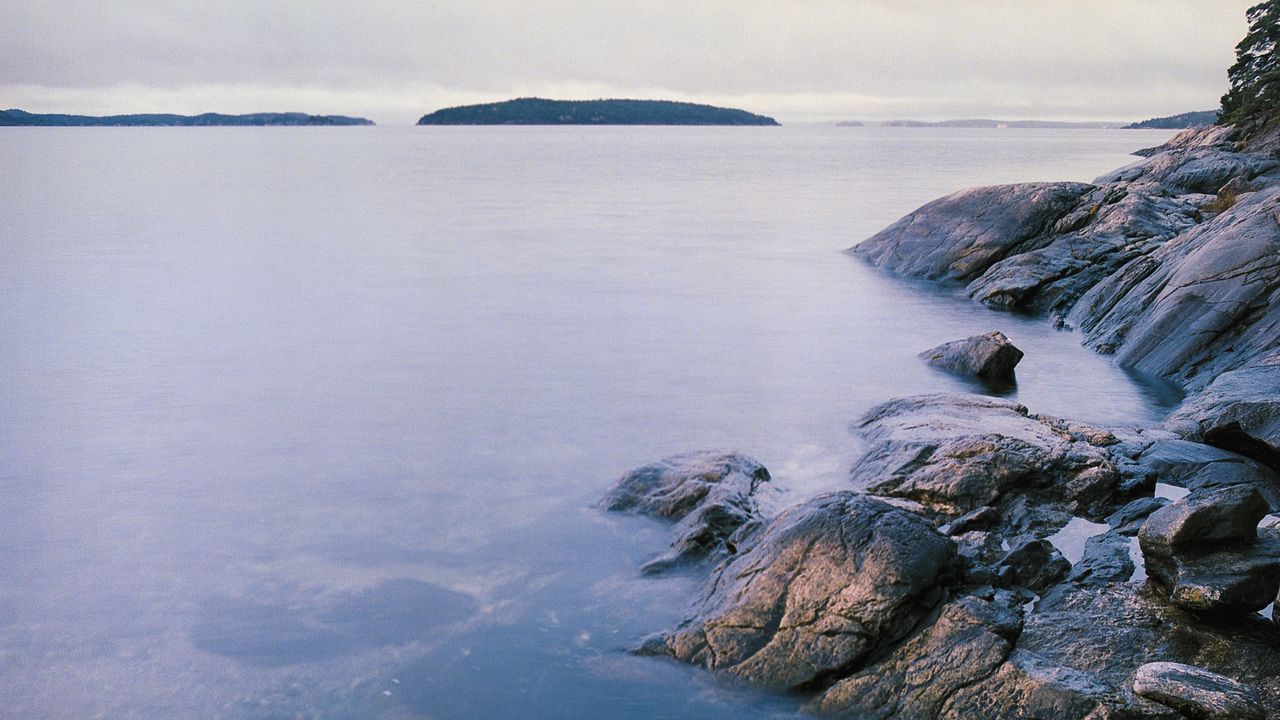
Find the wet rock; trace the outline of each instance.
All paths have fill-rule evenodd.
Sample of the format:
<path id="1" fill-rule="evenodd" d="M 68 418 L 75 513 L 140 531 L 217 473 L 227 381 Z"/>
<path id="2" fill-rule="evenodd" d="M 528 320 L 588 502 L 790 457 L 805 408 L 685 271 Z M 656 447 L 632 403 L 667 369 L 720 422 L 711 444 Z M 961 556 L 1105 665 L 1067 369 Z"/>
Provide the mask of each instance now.
<path id="1" fill-rule="evenodd" d="M 1136 694 L 1176 709 L 1191 718 L 1206 720 L 1264 720 L 1266 712 L 1258 693 L 1253 689 L 1230 678 L 1189 665 L 1167 662 L 1157 662 L 1140 666 L 1134 676 L 1133 689 Z"/>
<path id="2" fill-rule="evenodd" d="M 906 275 L 931 279 L 970 280 L 1050 227 L 1075 207 L 1078 199 L 1094 187 L 1080 183 L 1027 183 L 965 190 L 929 203 L 853 248 L 852 252 L 883 268 Z"/>
<path id="3" fill-rule="evenodd" d="M 1165 557 L 1144 553 L 1148 575 L 1169 590 L 1169 601 L 1180 607 L 1194 611 L 1235 612 L 1257 612 L 1275 601 L 1280 585 L 1280 531 L 1260 530 L 1258 540 L 1250 545 L 1194 550 Z"/>
<path id="4" fill-rule="evenodd" d="M 1035 591 L 1042 590 L 1055 582 L 1071 569 L 1071 565 L 1049 541 L 1035 538 L 1023 538 L 1017 542 L 1011 550 L 1000 561 L 997 572 L 1003 586 L 1008 587 L 1020 586 Z"/>
<path id="5" fill-rule="evenodd" d="M 1023 357 L 1023 352 L 1011 343 L 1003 333 L 996 331 L 946 343 L 919 354 L 930 365 L 955 373 L 990 379 L 1007 379 L 1013 376 L 1015 367 Z"/>
<path id="6" fill-rule="evenodd" d="M 1268 512 L 1269 506 L 1257 489 L 1248 485 L 1236 485 L 1216 489 L 1196 491 L 1153 512 L 1143 525 L 1138 535 L 1144 554 L 1169 557 L 1181 547 L 1196 545 L 1200 547 L 1224 543 L 1251 542 L 1255 536 L 1258 523 Z"/>
<path id="7" fill-rule="evenodd" d="M 869 447 L 850 472 L 854 484 L 875 494 L 910 499 L 949 520 L 984 506 L 993 506 L 1016 487 L 1019 493 L 1034 492 L 1060 504 L 1061 510 L 1094 514 L 1112 511 L 1113 498 L 1124 482 L 1106 449 L 1089 443 L 1087 437 L 1103 438 L 1055 418 L 1031 415 L 1025 407 L 1010 401 L 976 395 L 938 394 L 895 399 L 870 410 L 856 425 Z"/>
<path id="8" fill-rule="evenodd" d="M 958 536 L 976 530 L 988 529 L 998 522 L 999 516 L 995 509 L 988 506 L 984 506 L 965 514 L 950 523 L 942 529 L 947 535 Z"/>
<path id="9" fill-rule="evenodd" d="M 1169 604 L 1161 595 L 1135 583 L 1117 583 L 1081 588 L 1066 582 L 1044 594 L 1033 612 L 1026 617 L 1018 648 L 1086 675 L 1115 695 L 1113 709 L 1129 706 L 1135 701 L 1127 692 L 1132 676 L 1139 666 L 1155 661 L 1171 661 L 1195 665 L 1260 687 L 1273 682 L 1280 670 L 1280 628 L 1256 615 L 1223 616 L 1191 614 Z"/>
<path id="10" fill-rule="evenodd" d="M 840 492 L 817 497 L 782 513 L 763 530 L 754 546 L 716 568 L 690 618 L 665 636 L 668 653 L 676 658 L 724 672 L 759 686 L 777 689 L 802 687 L 846 672 L 870 654 L 900 641 L 938 604 L 954 562 L 954 546 L 920 517 L 858 493 Z"/>
<path id="11" fill-rule="evenodd" d="M 810 709 L 820 715 L 877 720 L 892 718 L 903 720 L 936 718 L 956 692 L 993 674 L 1009 655 L 1021 627 L 1020 614 L 1001 603 L 967 596 L 946 604 L 938 617 L 924 632 L 899 647 L 886 658 L 838 682 L 810 704 Z"/>
<path id="12" fill-rule="evenodd" d="M 1132 501 L 1121 508 L 1107 518 L 1107 523 L 1119 534 L 1129 536 L 1135 536 L 1150 514 L 1169 503 L 1169 499 L 1157 497 L 1143 497 Z"/>
<path id="13" fill-rule="evenodd" d="M 756 496 L 762 484 L 770 480 L 769 472 L 756 461 L 743 455 L 709 452 L 699 452 L 669 457 L 661 461 L 632 470 L 619 480 L 602 501 L 606 511 L 629 512 L 678 521 L 672 532 L 673 539 L 668 552 L 645 565 L 644 572 L 659 572 L 683 561 L 726 553 L 735 546 L 731 538 L 758 519 L 760 514 Z"/>
<path id="14" fill-rule="evenodd" d="M 1080 587 L 1095 587 L 1108 584 L 1128 581 L 1133 575 L 1136 568 L 1129 552 L 1129 539 L 1116 532 L 1109 532 L 1087 538 L 1082 559 L 1073 566 L 1067 578 L 1068 582 Z"/>

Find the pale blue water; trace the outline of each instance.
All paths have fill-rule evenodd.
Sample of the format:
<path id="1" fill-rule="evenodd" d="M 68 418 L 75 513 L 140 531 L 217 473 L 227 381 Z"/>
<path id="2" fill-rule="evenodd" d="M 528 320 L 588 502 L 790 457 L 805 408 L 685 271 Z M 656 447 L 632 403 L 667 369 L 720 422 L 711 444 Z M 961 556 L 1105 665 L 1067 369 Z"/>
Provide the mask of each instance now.
<path id="1" fill-rule="evenodd" d="M 967 387 L 920 365 L 914 354 L 943 341 L 1000 328 L 1026 351 L 1015 396 L 1034 410 L 1122 424 L 1157 419 L 1171 398 L 1157 385 L 1141 384 L 1040 320 L 993 313 L 944 291 L 884 276 L 840 252 L 932 197 L 976 183 L 1093 178 L 1170 134 L 1144 131 L 1022 131 L 788 127 L 782 128 L 462 128 L 8 129 L 0 131 L 0 694 L 0 715 L 18 718 L 648 718 L 789 716 L 795 700 L 754 695 L 682 666 L 627 656 L 627 645 L 678 620 L 694 581 L 639 579 L 636 567 L 663 547 L 666 528 L 646 520 L 602 515 L 590 505 L 622 471 L 668 454 L 699 448 L 739 449 L 762 460 L 794 498 L 839 485 L 858 450 L 846 427 L 871 405 L 897 395 Z"/>

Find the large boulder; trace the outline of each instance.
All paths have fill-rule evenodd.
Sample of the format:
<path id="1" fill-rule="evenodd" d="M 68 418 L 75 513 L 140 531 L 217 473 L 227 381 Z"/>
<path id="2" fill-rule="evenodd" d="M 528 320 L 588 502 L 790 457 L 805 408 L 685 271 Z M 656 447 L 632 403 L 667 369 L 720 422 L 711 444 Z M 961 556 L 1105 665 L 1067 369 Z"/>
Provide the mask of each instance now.
<path id="1" fill-rule="evenodd" d="M 738 453 L 696 452 L 674 456 L 634 469 L 621 477 L 601 502 L 607 511 L 628 512 L 677 521 L 669 551 L 645 565 L 645 572 L 658 572 L 684 561 L 725 554 L 733 549 L 732 537 L 759 518 L 760 514 L 756 496 L 762 484 L 771 480 L 768 471 L 759 462 Z"/>
<path id="2" fill-rule="evenodd" d="M 1233 679 L 1192 666 L 1179 663 L 1157 662 L 1141 666 L 1135 673 L 1133 687 L 1134 693 L 1178 710 L 1188 717 L 1203 720 L 1266 720 L 1266 711 L 1256 690 Z"/>
<path id="3" fill-rule="evenodd" d="M 955 373 L 989 379 L 1007 379 L 1012 377 L 1016 366 L 1024 355 L 1004 334 L 998 331 L 946 343 L 921 353 L 920 357 L 930 365 Z"/>
<path id="4" fill-rule="evenodd" d="M 754 544 L 716 568 L 690 618 L 663 637 L 660 649 L 649 643 L 646 652 L 664 651 L 675 658 L 733 675 L 752 684 L 773 689 L 798 688 L 848 671 L 864 658 L 901 640 L 939 603 L 955 558 L 953 544 L 918 516 L 858 493 L 839 492 L 821 496 L 780 513 L 760 534 Z"/>
<path id="5" fill-rule="evenodd" d="M 1265 497 L 1273 510 L 1280 510 L 1280 475 L 1252 459 L 1231 451 L 1202 443 L 1179 439 L 1157 439 L 1138 455 L 1137 461 L 1156 475 L 1159 481 L 1185 488 L 1191 491 L 1241 485 L 1252 485 Z M 1183 425 L 1180 419 L 1170 421 L 1190 435 L 1203 437 L 1198 420 Z M 1174 418 L 1191 418 L 1189 413 L 1175 412 Z"/>
<path id="6" fill-rule="evenodd" d="M 873 408 L 855 426 L 867 442 L 867 451 L 855 464 L 850 475 L 856 486 L 877 494 L 916 501 L 943 519 L 951 519 L 1014 495 L 1033 492 L 1058 505 L 1059 511 L 1053 521 L 1065 523 L 1071 512 L 1094 515 L 1111 513 L 1117 495 L 1133 491 L 1144 479 L 1126 474 L 1106 448 L 1118 442 L 1113 434 L 1099 429 L 1032 414 L 1023 406 L 1008 400 L 966 394 L 937 394 L 896 399 Z M 1036 517 L 1026 517 L 1027 528 L 1036 524 Z M 1027 513 L 1008 513 L 1009 519 Z"/>

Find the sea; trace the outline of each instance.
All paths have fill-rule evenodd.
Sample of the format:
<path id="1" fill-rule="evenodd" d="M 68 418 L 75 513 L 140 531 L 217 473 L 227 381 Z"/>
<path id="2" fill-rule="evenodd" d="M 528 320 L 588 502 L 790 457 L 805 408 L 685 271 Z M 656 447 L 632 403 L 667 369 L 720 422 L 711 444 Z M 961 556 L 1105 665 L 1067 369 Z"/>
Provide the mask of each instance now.
<path id="1" fill-rule="evenodd" d="M 0 718 L 148 719 L 797 718 L 804 697 L 758 693 L 696 668 L 629 653 L 645 636 L 679 624 L 697 593 L 705 566 L 649 578 L 638 569 L 667 546 L 669 526 L 651 519 L 605 513 L 596 502 L 626 470 L 681 452 L 714 448 L 747 453 L 770 469 L 782 506 L 843 486 L 861 446 L 850 425 L 873 405 L 898 396 L 943 391 L 997 392 L 923 366 L 916 354 L 945 341 L 999 329 L 1026 353 L 1014 386 L 997 391 L 1040 412 L 1118 426 L 1156 423 L 1179 398 L 1176 387 L 1120 369 L 1044 319 L 993 311 L 967 300 L 961 289 L 892 277 L 843 252 L 923 203 L 967 186 L 1045 180 L 1090 180 L 1170 137 L 1171 131 L 895 128 L 800 125 L 772 128 L 570 127 L 0 128 Z"/>

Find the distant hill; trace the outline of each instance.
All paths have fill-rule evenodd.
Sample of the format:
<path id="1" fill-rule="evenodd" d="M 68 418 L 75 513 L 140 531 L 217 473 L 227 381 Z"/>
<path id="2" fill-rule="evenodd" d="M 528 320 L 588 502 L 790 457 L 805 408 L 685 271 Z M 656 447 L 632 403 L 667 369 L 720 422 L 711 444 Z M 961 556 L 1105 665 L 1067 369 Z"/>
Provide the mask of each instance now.
<path id="1" fill-rule="evenodd" d="M 35 114 L 16 109 L 0 110 L 0 126 L 300 126 L 323 125 L 374 125 L 369 119 L 334 115 L 311 115 L 303 113 L 259 113 L 240 115 L 228 115 L 216 113 L 208 113 L 192 116 L 169 114 L 140 114 L 105 116 L 95 116 L 60 114 Z"/>
<path id="2" fill-rule="evenodd" d="M 690 125 L 777 126 L 777 120 L 741 110 L 689 103 L 654 100 L 609 99 L 605 100 L 569 101 L 534 98 L 521 98 L 502 102 L 455 107 L 436 111 L 422 117 L 417 125 Z"/>
<path id="3" fill-rule="evenodd" d="M 1212 125 L 1217 122 L 1218 110 L 1208 110 L 1206 111 L 1194 111 L 1171 116 L 1153 118 L 1124 126 L 1125 129 L 1182 129 Z"/>
<path id="4" fill-rule="evenodd" d="M 965 119 L 941 121 L 895 120 L 883 122 L 882 126 L 893 127 L 966 128 L 1012 128 L 1057 129 L 1079 128 L 1084 129 L 1102 129 L 1119 128 L 1124 124 L 1118 121 L 1078 122 L 1056 121 L 1022 120 Z"/>

